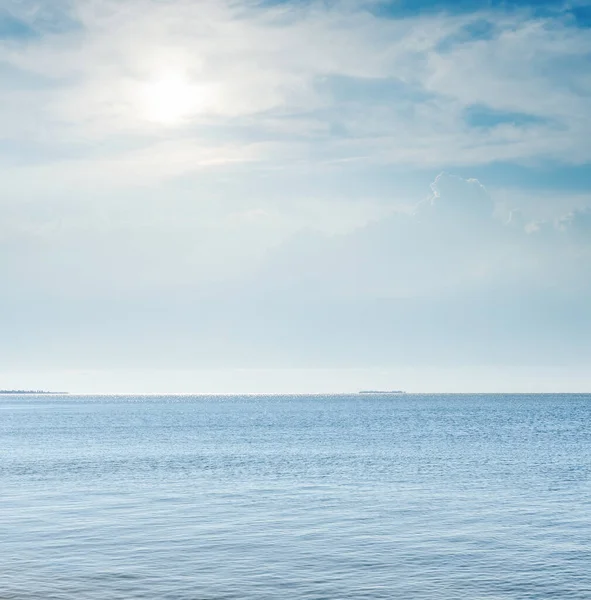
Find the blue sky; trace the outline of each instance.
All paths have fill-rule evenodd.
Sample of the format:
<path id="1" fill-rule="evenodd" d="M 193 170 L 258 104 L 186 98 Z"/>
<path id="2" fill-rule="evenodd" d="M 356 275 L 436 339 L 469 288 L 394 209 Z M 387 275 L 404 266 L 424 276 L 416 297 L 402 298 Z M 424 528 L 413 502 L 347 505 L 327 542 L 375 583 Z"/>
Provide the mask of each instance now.
<path id="1" fill-rule="evenodd" d="M 586 367 L 591 356 L 591 117 L 591 2 L 387 2 L 363 0 L 288 2 L 152 0 L 0 1 L 0 164 L 3 186 L 0 198 L 1 346 L 0 387 L 57 387 L 83 391 L 337 391 L 379 385 L 431 391 L 591 389 Z"/>

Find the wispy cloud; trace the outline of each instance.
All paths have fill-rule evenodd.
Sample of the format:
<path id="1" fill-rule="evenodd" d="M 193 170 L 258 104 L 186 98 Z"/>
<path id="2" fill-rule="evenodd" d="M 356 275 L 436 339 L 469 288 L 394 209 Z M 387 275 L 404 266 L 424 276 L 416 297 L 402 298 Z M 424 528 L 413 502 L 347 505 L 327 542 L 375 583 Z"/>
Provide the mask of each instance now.
<path id="1" fill-rule="evenodd" d="M 307 135 L 307 145 L 315 146 L 315 160 L 353 157 L 398 164 L 444 166 L 461 164 L 548 159 L 577 163 L 589 160 L 588 125 L 590 81 L 585 57 L 591 49 L 588 33 L 564 17 L 536 17 L 526 10 L 453 14 L 438 13 L 400 18 L 382 18 L 363 3 L 321 3 L 265 5 L 202 1 L 163 3 L 141 0 L 124 3 L 79 1 L 72 4 L 66 18 L 80 27 L 44 31 L 33 39 L 4 41 L 3 58 L 13 71 L 13 91 L 3 97 L 2 128 L 5 137 L 40 144 L 51 138 L 56 146 L 106 144 L 116 156 L 121 136 L 140 139 L 148 146 L 163 136 L 181 141 L 188 136 L 207 146 L 215 136 L 246 144 L 254 139 L 290 147 L 294 131 Z M 174 75 L 184 77 L 195 94 L 194 104 L 173 128 L 148 122 L 143 105 L 154 81 Z M 32 8 L 17 17 L 23 28 L 33 28 L 39 20 L 38 11 Z M 29 90 L 18 81 L 36 76 L 45 89 Z M 291 152 L 271 150 L 258 159 L 275 162 Z M 489 114 L 487 128 L 470 118 L 476 109 Z M 306 142 L 294 148 L 305 155 Z"/>

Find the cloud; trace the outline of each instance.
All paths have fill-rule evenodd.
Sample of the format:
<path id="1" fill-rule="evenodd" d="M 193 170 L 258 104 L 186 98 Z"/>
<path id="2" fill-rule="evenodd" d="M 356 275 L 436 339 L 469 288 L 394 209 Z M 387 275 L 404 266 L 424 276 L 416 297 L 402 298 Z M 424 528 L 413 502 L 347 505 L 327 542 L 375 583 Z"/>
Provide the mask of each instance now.
<path id="1" fill-rule="evenodd" d="M 580 234 L 590 225 L 588 211 L 578 211 L 558 221 L 543 223 L 537 231 L 528 231 L 526 220 L 515 215 L 508 223 L 494 214 L 492 198 L 479 182 L 440 174 L 432 185 L 433 195 L 411 215 L 393 215 L 341 236 L 301 235 L 281 247 L 272 257 L 253 289 L 264 290 L 264 298 L 254 292 L 259 308 L 271 331 L 282 331 L 287 345 L 294 344 L 297 360 L 304 360 L 302 345 L 309 349 L 311 364 L 323 356 L 346 363 L 411 364 L 416 361 L 442 365 L 448 361 L 521 362 L 580 360 L 591 352 L 585 336 L 590 332 L 591 321 L 586 307 L 591 300 L 590 272 L 591 238 Z M 259 335 L 269 334 L 265 327 Z M 314 344 L 318 352 L 305 344 Z"/>
<path id="2" fill-rule="evenodd" d="M 577 236 L 582 242 L 586 242 L 590 239 L 587 237 L 591 232 L 591 210 L 587 209 L 581 209 L 570 212 L 559 220 L 558 225 L 559 229 L 573 236 Z"/>
<path id="3" fill-rule="evenodd" d="M 312 234 L 298 236 L 278 250 L 270 260 L 270 272 L 264 277 L 277 285 L 287 285 L 286 278 L 295 286 L 299 275 L 305 286 L 315 286 L 326 293 L 342 292 L 352 295 L 388 297 L 409 297 L 455 289 L 459 286 L 477 286 L 493 274 L 507 276 L 508 270 L 505 260 L 515 243 L 525 240 L 525 233 L 521 232 L 521 239 L 494 215 L 494 204 L 486 189 L 476 179 L 465 180 L 442 172 L 432 184 L 430 196 L 417 204 L 412 214 L 396 213 L 341 236 L 326 237 Z"/>
<path id="4" fill-rule="evenodd" d="M 591 297 L 589 215 L 584 210 L 530 228 L 527 217 L 502 218 L 494 208 L 494 198 L 480 182 L 442 173 L 433 182 L 429 198 L 417 204 L 415 212 L 391 213 L 345 233 L 300 232 L 287 241 L 278 241 L 274 224 L 259 207 L 226 214 L 220 226 L 199 225 L 180 213 L 181 205 L 171 205 L 171 217 L 177 217 L 177 226 L 137 221 L 137 212 L 129 212 L 129 223 L 105 223 L 101 230 L 92 219 L 86 229 L 61 227 L 4 238 L 3 267 L 5 290 L 1 302 L 3 314 L 11 316 L 4 328 L 6 339 L 20 339 L 20 346 L 5 345 L 5 364 L 58 365 L 79 368 L 150 365 L 182 367 L 327 367 L 476 364 L 578 364 L 591 358 L 589 304 Z"/>
<path id="5" fill-rule="evenodd" d="M 431 186 L 432 194 L 428 199 L 417 206 L 417 215 L 426 219 L 444 219 L 448 214 L 450 218 L 484 221 L 491 218 L 494 211 L 494 204 L 485 187 L 476 179 L 465 180 L 459 177 L 442 172 L 435 179 Z"/>
<path id="6" fill-rule="evenodd" d="M 162 135 L 182 146 L 189 137 L 205 151 L 220 138 L 234 145 L 265 144 L 257 160 L 275 165 L 290 161 L 350 159 L 428 167 L 550 159 L 579 164 L 591 159 L 588 148 L 589 80 L 583 55 L 591 49 L 587 33 L 558 13 L 536 18 L 527 10 L 506 13 L 502 9 L 454 14 L 435 12 L 397 18 L 396 11 L 386 19 L 366 3 L 242 4 L 204 0 L 199 2 L 135 0 L 126 3 L 79 0 L 42 19 L 37 4 L 17 16 L 23 28 L 69 20 L 79 24 L 79 28 L 47 27 L 26 44 L 0 48 L 7 66 L 54 85 L 44 90 L 17 90 L 3 99 L 2 128 L 6 140 L 27 140 L 50 160 L 72 145 L 82 160 L 93 160 L 91 149 L 98 144 L 119 157 L 122 147 L 139 144 L 146 149 L 161 142 Z M 191 85 L 207 89 L 208 100 L 182 127 L 163 129 L 143 119 L 138 105 L 143 88 L 172 71 L 183 74 Z"/>
<path id="7" fill-rule="evenodd" d="M 3 357 L 11 361 L 166 361 L 217 365 L 329 363 L 333 366 L 393 362 L 585 360 L 589 357 L 589 197 L 539 191 L 542 170 L 559 173 L 564 188 L 576 166 L 590 162 L 590 81 L 586 57 L 591 50 L 588 30 L 564 11 L 500 5 L 424 10 L 378 2 L 235 3 L 228 1 L 76 0 L 46 4 L 28 0 L 10 6 L 0 47 L 0 163 L 4 185 L 0 206 L 0 264 L 5 290 L 0 301 L 6 340 Z M 176 114 L 146 117 L 146 94 L 159 94 L 170 80 L 190 93 Z M 493 175 L 520 164 L 523 190 L 498 190 Z M 433 173 L 441 171 L 477 172 L 481 181 L 440 174 L 428 188 Z"/>

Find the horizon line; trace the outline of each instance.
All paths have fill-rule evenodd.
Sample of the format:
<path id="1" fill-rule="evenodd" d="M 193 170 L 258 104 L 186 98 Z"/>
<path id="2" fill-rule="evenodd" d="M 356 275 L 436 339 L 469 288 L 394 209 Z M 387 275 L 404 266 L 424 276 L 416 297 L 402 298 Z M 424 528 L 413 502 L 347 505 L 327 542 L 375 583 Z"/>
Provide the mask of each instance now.
<path id="1" fill-rule="evenodd" d="M 329 392 L 217 392 L 100 392 L 88 392 L 66 391 L 54 392 L 50 391 L 36 392 L 0 391 L 0 395 L 5 396 L 57 396 L 112 397 L 138 396 L 163 397 L 233 397 L 290 396 L 295 397 L 318 396 L 395 396 L 399 397 L 412 396 L 429 396 L 438 395 L 442 396 L 489 395 L 513 395 L 517 396 L 538 395 L 591 395 L 591 391 L 481 391 L 444 391 L 440 392 L 432 391 L 374 392 L 351 391 Z"/>

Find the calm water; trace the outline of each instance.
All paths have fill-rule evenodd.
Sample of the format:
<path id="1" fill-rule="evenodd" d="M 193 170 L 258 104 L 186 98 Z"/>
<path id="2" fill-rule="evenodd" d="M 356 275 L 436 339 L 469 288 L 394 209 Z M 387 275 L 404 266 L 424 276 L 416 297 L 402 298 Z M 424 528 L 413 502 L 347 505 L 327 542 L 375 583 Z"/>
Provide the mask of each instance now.
<path id="1" fill-rule="evenodd" d="M 0 397 L 0 599 L 165 599 L 184 600 L 261 599 L 318 600 L 367 599 L 591 599 L 591 396 L 412 396 L 399 397 L 371 396 L 279 397 Z"/>

